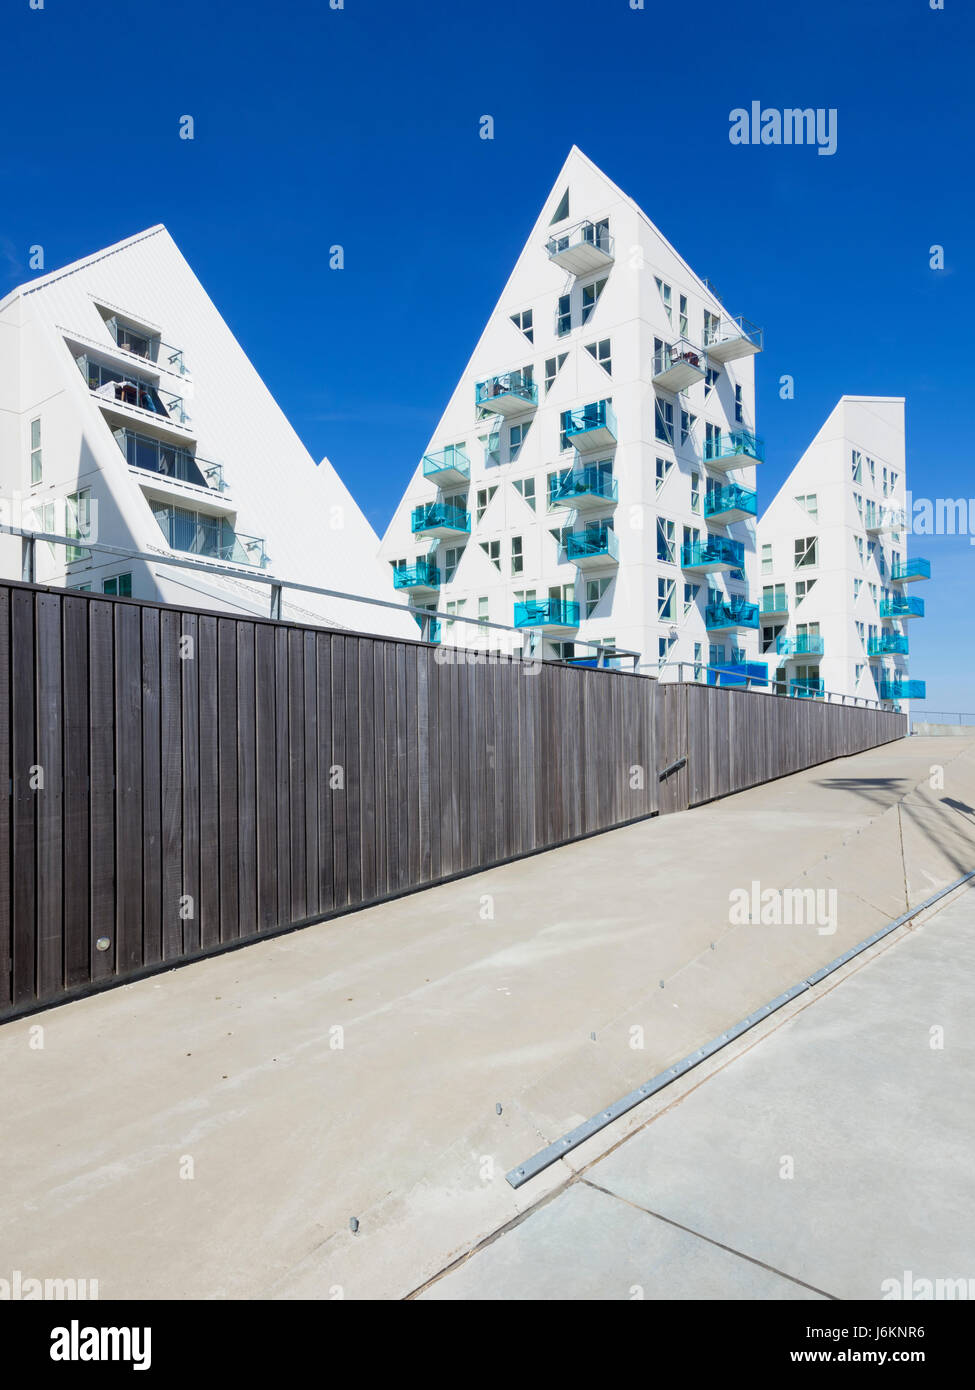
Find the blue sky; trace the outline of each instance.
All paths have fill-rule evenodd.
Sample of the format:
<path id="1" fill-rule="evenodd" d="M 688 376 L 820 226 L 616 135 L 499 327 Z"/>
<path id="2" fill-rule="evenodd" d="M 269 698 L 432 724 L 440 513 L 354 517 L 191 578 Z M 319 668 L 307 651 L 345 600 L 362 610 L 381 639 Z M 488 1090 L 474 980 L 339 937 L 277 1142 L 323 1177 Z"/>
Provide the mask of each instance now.
<path id="1" fill-rule="evenodd" d="M 122 0 L 93 7 L 55 0 L 32 12 L 28 0 L 7 0 L 3 21 L 4 79 L 0 87 L 0 294 L 29 277 L 28 246 L 41 242 L 50 269 L 157 222 L 164 222 L 315 458 L 327 454 L 381 533 L 573 142 L 637 200 L 693 267 L 716 283 L 727 305 L 765 327 L 767 350 L 758 358 L 758 427 L 769 453 L 759 481 L 764 506 L 843 392 L 907 396 L 909 486 L 918 497 L 973 497 L 967 325 L 972 316 L 972 53 L 975 19 L 967 1 L 831 0 L 798 6 L 701 0 L 686 12 L 649 0 L 641 13 L 626 0 L 496 0 L 490 5 L 406 4 L 296 0 L 276 6 L 245 0 L 171 0 L 163 8 Z M 930 616 L 912 624 L 912 674 L 927 679 L 929 708 L 975 710 L 975 664 L 958 644 L 959 614 L 972 611 L 975 550 L 967 537 L 917 537 L 913 551 L 931 558 L 936 578 L 921 587 Z M 808 147 L 735 147 L 728 142 L 729 112 L 756 99 L 767 105 L 837 108 L 838 152 L 825 158 Z M 346 269 L 329 270 L 327 247 L 345 247 Z M 781 374 L 795 377 L 796 399 L 778 400 Z M 928 247 L 944 245 L 946 269 L 929 269 Z M 196 139 L 178 139 L 180 115 L 193 114 Z M 495 117 L 495 141 L 478 138 L 482 114 Z M 387 361 L 382 342 L 408 343 Z"/>

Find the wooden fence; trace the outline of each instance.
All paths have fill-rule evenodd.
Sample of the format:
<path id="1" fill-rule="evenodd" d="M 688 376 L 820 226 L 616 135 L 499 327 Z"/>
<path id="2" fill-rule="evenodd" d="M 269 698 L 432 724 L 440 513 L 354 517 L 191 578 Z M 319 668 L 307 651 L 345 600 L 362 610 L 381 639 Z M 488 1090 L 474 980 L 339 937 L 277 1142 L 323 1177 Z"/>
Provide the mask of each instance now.
<path id="1" fill-rule="evenodd" d="M 660 812 L 678 810 L 808 766 L 905 736 L 907 720 L 899 714 L 694 685 L 664 685 L 644 676 L 499 659 L 472 665 L 454 649 L 3 582 L 0 586 L 0 785 L 12 790 L 0 803 L 0 1019 L 222 948 Z M 660 771 L 686 760 L 661 782 Z"/>

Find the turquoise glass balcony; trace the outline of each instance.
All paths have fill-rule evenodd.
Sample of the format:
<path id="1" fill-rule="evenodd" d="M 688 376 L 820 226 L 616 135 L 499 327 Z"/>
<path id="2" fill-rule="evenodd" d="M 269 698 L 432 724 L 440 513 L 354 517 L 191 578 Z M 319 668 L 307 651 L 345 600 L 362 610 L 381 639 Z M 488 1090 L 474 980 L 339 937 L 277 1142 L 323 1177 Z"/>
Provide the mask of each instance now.
<path id="1" fill-rule="evenodd" d="M 867 645 L 868 656 L 894 655 L 907 655 L 909 650 L 909 638 L 905 635 L 890 633 L 885 633 L 878 637 L 869 638 Z"/>
<path id="2" fill-rule="evenodd" d="M 574 275 L 579 276 L 611 265 L 614 260 L 614 239 L 610 236 L 607 222 L 595 223 L 585 221 L 551 238 L 546 242 L 546 250 L 550 260 Z"/>
<path id="3" fill-rule="evenodd" d="M 764 617 L 787 616 L 789 610 L 787 593 L 783 592 L 779 593 L 763 594 L 759 602 L 760 614 Z"/>
<path id="4" fill-rule="evenodd" d="M 797 698 L 824 698 L 824 682 L 820 679 L 807 679 L 789 681 L 789 695 Z"/>
<path id="5" fill-rule="evenodd" d="M 619 556 L 619 539 L 614 529 L 608 526 L 592 527 L 580 531 L 571 533 L 567 536 L 565 545 L 560 555 L 560 563 L 572 563 L 583 569 L 590 568 L 604 567 L 609 564 L 618 564 Z"/>
<path id="6" fill-rule="evenodd" d="M 732 600 L 726 603 L 708 604 L 705 609 L 705 622 L 707 631 L 716 631 L 738 629 L 757 629 L 759 623 L 758 604 L 741 600 Z"/>
<path id="7" fill-rule="evenodd" d="M 575 630 L 579 627 L 580 607 L 578 602 L 554 599 L 532 601 L 516 603 L 514 607 L 514 627 L 519 628 L 538 628 L 551 631 Z"/>
<path id="8" fill-rule="evenodd" d="M 757 515 L 757 492 L 732 484 L 708 490 L 705 497 L 704 514 L 707 519 L 724 524 L 729 524 Z"/>
<path id="9" fill-rule="evenodd" d="M 824 638 L 817 634 L 799 634 L 791 637 L 779 635 L 776 640 L 776 651 L 778 655 L 789 657 L 797 656 L 810 657 L 817 657 L 824 654 Z"/>
<path id="10" fill-rule="evenodd" d="M 550 497 L 551 505 L 577 510 L 615 505 L 618 500 L 618 484 L 610 472 L 594 464 L 566 471 Z"/>
<path id="11" fill-rule="evenodd" d="M 432 591 L 440 588 L 440 572 L 435 562 L 429 558 L 422 558 L 411 566 L 396 567 L 393 572 L 395 589 L 411 591 Z"/>
<path id="12" fill-rule="evenodd" d="M 912 617 L 924 617 L 924 601 L 920 598 L 899 595 L 891 598 L 881 600 L 880 611 L 881 618 L 906 620 Z"/>
<path id="13" fill-rule="evenodd" d="M 470 533 L 470 514 L 462 508 L 447 503 L 439 502 L 420 505 L 412 510 L 411 527 L 413 534 L 422 537 L 447 538 Z"/>
<path id="14" fill-rule="evenodd" d="M 881 680 L 879 684 L 879 695 L 881 700 L 888 701 L 895 701 L 909 699 L 926 699 L 926 682 L 921 680 L 901 679 L 893 680 Z"/>
<path id="15" fill-rule="evenodd" d="M 717 325 L 706 330 L 703 344 L 711 359 L 722 364 L 758 353 L 763 349 L 763 330 L 742 316 L 722 317 Z"/>
<path id="16" fill-rule="evenodd" d="M 611 447 L 617 441 L 617 424 L 614 410 L 610 401 L 602 400 L 565 412 L 565 430 L 566 438 L 580 452 Z"/>
<path id="17" fill-rule="evenodd" d="M 919 557 L 915 557 L 911 559 L 894 561 L 891 568 L 891 578 L 893 582 L 912 582 L 931 578 L 931 566 L 928 560 Z"/>
<path id="18" fill-rule="evenodd" d="M 726 471 L 733 468 L 754 466 L 765 461 L 765 442 L 747 430 L 736 430 L 705 441 L 703 458 L 705 463 L 712 468 Z"/>
<path id="19" fill-rule="evenodd" d="M 468 482 L 470 477 L 470 459 L 459 446 L 449 446 L 441 451 L 423 456 L 423 475 L 431 479 L 438 487 L 451 486 Z"/>
<path id="20" fill-rule="evenodd" d="M 681 547 L 681 565 L 683 569 L 707 573 L 744 568 L 744 543 L 726 538 L 710 536 L 706 541 L 695 542 Z"/>
<path id="21" fill-rule="evenodd" d="M 652 378 L 653 385 L 672 393 L 684 391 L 704 379 L 708 365 L 706 352 L 683 337 L 672 344 L 665 345 L 654 353 Z"/>
<path id="22" fill-rule="evenodd" d="M 420 614 L 414 613 L 414 617 L 421 632 L 422 639 L 438 645 L 441 641 L 441 627 L 440 620 L 435 618 L 425 618 Z"/>
<path id="23" fill-rule="evenodd" d="M 707 667 L 706 680 L 708 685 L 724 687 L 756 689 L 768 685 L 768 663 L 749 662 L 725 665 L 711 665 Z"/>
<path id="24" fill-rule="evenodd" d="M 524 378 L 520 370 L 491 378 L 476 384 L 476 406 L 485 413 L 492 413 L 507 417 L 524 413 L 537 405 L 537 388 L 533 382 Z"/>

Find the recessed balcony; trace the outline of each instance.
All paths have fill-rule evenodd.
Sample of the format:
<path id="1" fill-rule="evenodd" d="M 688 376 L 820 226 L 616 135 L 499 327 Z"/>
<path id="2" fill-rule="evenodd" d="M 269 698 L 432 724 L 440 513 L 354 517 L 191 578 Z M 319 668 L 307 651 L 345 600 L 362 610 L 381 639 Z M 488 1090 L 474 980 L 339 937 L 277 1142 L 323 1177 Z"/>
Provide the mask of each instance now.
<path id="1" fill-rule="evenodd" d="M 820 679 L 808 679 L 804 680 L 793 680 L 789 682 L 789 696 L 797 698 L 816 698 L 820 699 L 824 697 L 824 681 Z"/>
<path id="2" fill-rule="evenodd" d="M 789 611 L 788 596 L 784 592 L 780 593 L 763 594 L 759 601 L 760 613 L 762 617 L 787 617 Z"/>
<path id="3" fill-rule="evenodd" d="M 201 513 L 190 509 L 150 500 L 150 507 L 168 545 L 174 550 L 226 562 L 264 568 L 267 562 L 264 539 L 237 532 L 226 518 Z"/>
<path id="4" fill-rule="evenodd" d="M 780 635 L 776 640 L 776 651 L 779 656 L 786 657 L 796 657 L 817 658 L 822 656 L 824 652 L 824 637 L 817 634 L 798 634 L 793 636 Z"/>
<path id="5" fill-rule="evenodd" d="M 708 363 L 706 352 L 682 337 L 672 344 L 665 345 L 654 353 L 652 381 L 654 386 L 672 393 L 684 391 L 704 379 Z"/>
<path id="6" fill-rule="evenodd" d="M 477 408 L 483 412 L 496 414 L 507 418 L 519 415 L 535 408 L 537 404 L 537 388 L 533 381 L 524 379 L 521 370 L 493 377 L 476 384 L 475 396 Z"/>
<path id="7" fill-rule="evenodd" d="M 604 568 L 608 565 L 617 565 L 619 561 L 619 539 L 614 529 L 608 526 L 593 526 L 577 532 L 570 533 L 566 538 L 566 543 L 560 553 L 560 563 L 572 563 L 581 569 Z"/>
<path id="8" fill-rule="evenodd" d="M 898 595 L 888 599 L 881 599 L 879 611 L 881 618 L 903 620 L 924 616 L 924 600 L 915 597 Z"/>
<path id="9" fill-rule="evenodd" d="M 421 504 L 412 510 L 411 527 L 413 534 L 419 537 L 444 538 L 468 534 L 470 530 L 470 514 L 464 508 L 444 502 Z"/>
<path id="10" fill-rule="evenodd" d="M 717 470 L 725 471 L 736 468 L 753 466 L 764 462 L 765 454 L 764 441 L 748 431 L 738 430 L 705 439 L 703 460 L 706 465 Z"/>
<path id="11" fill-rule="evenodd" d="M 718 324 L 706 330 L 703 345 L 711 360 L 722 364 L 756 354 L 763 350 L 763 330 L 742 316 L 721 318 Z"/>
<path id="12" fill-rule="evenodd" d="M 904 511 L 900 508 L 874 504 L 870 502 L 865 506 L 863 521 L 865 531 L 874 534 L 904 530 L 906 526 L 906 519 Z"/>
<path id="13" fill-rule="evenodd" d="M 228 507 L 232 504 L 224 495 L 227 490 L 222 465 L 200 458 L 190 450 L 174 443 L 121 427 L 112 431 L 130 469 L 136 470 L 142 485 L 179 492 L 192 487 L 217 494 Z"/>
<path id="14" fill-rule="evenodd" d="M 902 679 L 896 680 L 880 680 L 879 685 L 879 696 L 882 701 L 897 701 L 909 699 L 926 699 L 926 682 L 921 680 Z"/>
<path id="15" fill-rule="evenodd" d="M 723 537 L 710 537 L 705 541 L 692 542 L 681 547 L 681 566 L 683 570 L 705 573 L 711 573 L 744 568 L 744 543 Z"/>
<path id="16" fill-rule="evenodd" d="M 580 606 L 578 602 L 555 599 L 551 599 L 522 602 L 514 604 L 514 627 L 519 628 L 527 628 L 540 629 L 554 635 L 576 630 L 579 626 Z"/>
<path id="17" fill-rule="evenodd" d="M 470 459 L 459 446 L 449 446 L 443 450 L 424 456 L 422 462 L 424 476 L 434 482 L 438 487 L 453 486 L 468 482 L 470 477 Z"/>
<path id="18" fill-rule="evenodd" d="M 615 413 L 611 401 L 601 400 L 566 412 L 565 434 L 569 442 L 581 453 L 613 446 L 617 440 L 617 425 Z"/>
<path id="19" fill-rule="evenodd" d="M 891 582 L 908 583 L 931 578 L 931 568 L 929 560 L 918 557 L 912 559 L 897 560 L 892 563 L 891 572 Z"/>
<path id="20" fill-rule="evenodd" d="M 415 593 L 436 592 L 440 586 L 440 572 L 434 560 L 430 558 L 422 558 L 410 566 L 399 566 L 394 568 L 393 575 L 394 588 Z"/>
<path id="21" fill-rule="evenodd" d="M 886 633 L 876 637 L 869 638 L 867 644 L 868 656 L 901 655 L 907 655 L 909 651 L 909 640 L 906 634 Z"/>
<path id="22" fill-rule="evenodd" d="M 704 503 L 704 515 L 708 520 L 727 525 L 756 516 L 757 512 L 757 492 L 734 484 L 708 489 Z"/>
<path id="23" fill-rule="evenodd" d="M 559 507 L 578 511 L 615 505 L 618 500 L 618 483 L 611 473 L 594 465 L 567 470 L 550 498 L 552 507 Z"/>
<path id="24" fill-rule="evenodd" d="M 577 277 L 612 265 L 615 257 L 614 241 L 605 222 L 595 223 L 585 221 L 547 240 L 546 249 L 549 259 L 555 264 Z"/>
<path id="25" fill-rule="evenodd" d="M 759 624 L 758 604 L 743 600 L 733 600 L 726 603 L 708 604 L 705 610 L 705 621 L 706 629 L 711 632 L 727 631 L 739 629 L 757 629 Z"/>

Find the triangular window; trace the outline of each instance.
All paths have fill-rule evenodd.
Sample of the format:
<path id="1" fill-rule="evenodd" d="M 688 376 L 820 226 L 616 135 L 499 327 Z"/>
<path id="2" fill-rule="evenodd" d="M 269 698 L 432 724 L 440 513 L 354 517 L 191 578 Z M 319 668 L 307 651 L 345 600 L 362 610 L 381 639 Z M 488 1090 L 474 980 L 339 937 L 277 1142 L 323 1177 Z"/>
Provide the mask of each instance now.
<path id="1" fill-rule="evenodd" d="M 569 189 L 567 188 L 551 220 L 550 225 L 554 225 L 559 222 L 566 220 L 569 216 Z"/>

